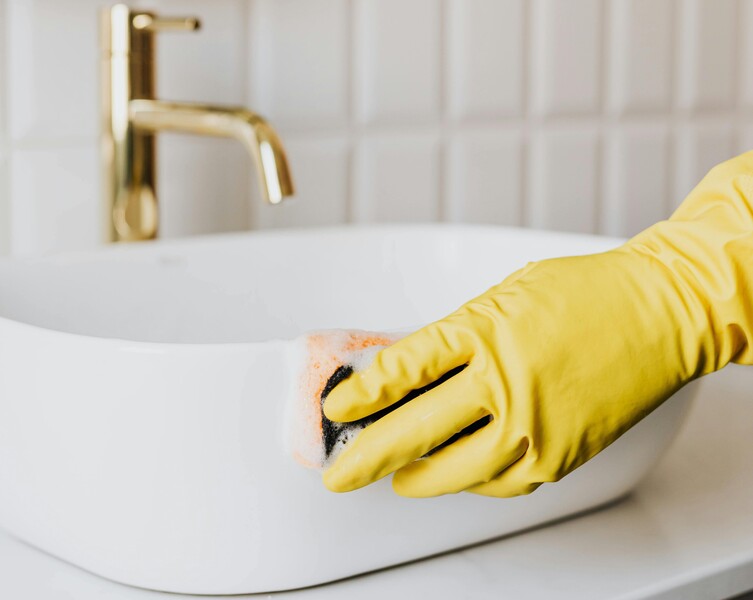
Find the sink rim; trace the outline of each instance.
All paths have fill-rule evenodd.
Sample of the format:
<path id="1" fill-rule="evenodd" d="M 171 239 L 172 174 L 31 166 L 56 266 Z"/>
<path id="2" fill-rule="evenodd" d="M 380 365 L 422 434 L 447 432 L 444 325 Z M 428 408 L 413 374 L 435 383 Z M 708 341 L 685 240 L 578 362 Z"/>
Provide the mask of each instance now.
<path id="1" fill-rule="evenodd" d="M 73 263 L 95 263 L 121 258 L 136 260 L 162 252 L 182 251 L 211 246 L 219 247 L 240 244 L 252 240 L 296 238 L 317 238 L 322 235 L 351 236 L 370 234 L 384 238 L 404 236 L 408 234 L 438 235 L 444 233 L 455 236 L 506 233 L 529 238 L 546 236 L 547 241 L 555 244 L 565 240 L 598 240 L 600 245 L 615 247 L 625 242 L 623 238 L 593 234 L 544 230 L 504 225 L 435 222 L 431 223 L 342 224 L 323 227 L 302 227 L 217 233 L 181 238 L 161 239 L 144 242 L 102 245 L 91 249 L 72 250 L 14 257 L 0 257 L 0 280 L 4 270 L 22 268 L 26 265 L 44 264 L 64 266 Z M 73 342 L 103 343 L 131 350 L 154 351 L 195 351 L 258 347 L 264 344 L 292 342 L 301 336 L 285 337 L 281 336 L 252 341 L 216 341 L 198 342 L 143 340 L 62 330 L 0 314 L 0 327 L 11 327 L 34 334 L 60 336 Z"/>

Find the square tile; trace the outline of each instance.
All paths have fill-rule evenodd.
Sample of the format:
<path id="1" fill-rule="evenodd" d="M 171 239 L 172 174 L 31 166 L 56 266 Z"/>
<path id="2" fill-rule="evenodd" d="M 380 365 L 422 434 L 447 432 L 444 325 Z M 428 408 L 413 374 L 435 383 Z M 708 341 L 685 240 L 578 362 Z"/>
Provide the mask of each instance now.
<path id="1" fill-rule="evenodd" d="M 210 3 L 203 0 L 140 0 L 135 6 L 162 16 L 197 17 L 202 21 L 200 29 L 193 32 L 165 32 L 156 36 L 157 65 L 157 94 L 160 99 L 210 103 L 244 104 L 245 99 L 246 29 L 245 25 L 246 9 L 245 0 L 214 0 Z"/>
<path id="2" fill-rule="evenodd" d="M 597 183 L 599 168 L 599 136 L 597 130 L 573 128 L 538 131 L 533 134 L 529 154 L 527 183 L 529 192 L 526 224 L 535 228 L 586 233 L 594 233 L 597 228 Z"/>
<path id="3" fill-rule="evenodd" d="M 479 118 L 518 115 L 522 113 L 525 20 L 523 0 L 448 0 L 446 5 L 447 77 L 449 112 L 456 119 Z"/>
<path id="4" fill-rule="evenodd" d="M 64 10 L 57 0 L 7 0 L 5 25 L 8 37 L 7 104 L 9 129 L 12 140 L 28 142 L 65 138 L 71 140 L 95 139 L 99 131 L 99 98 L 100 58 L 98 28 L 101 0 L 77 0 L 66 3 Z"/>
<path id="5" fill-rule="evenodd" d="M 729 108 L 734 105 L 735 98 L 737 50 L 737 26 L 738 13 L 736 0 L 685 0 L 678 3 L 679 11 L 679 33 L 680 63 L 678 67 L 678 103 L 683 108 L 695 110 Z"/>
<path id="6" fill-rule="evenodd" d="M 624 126 L 612 133 L 606 143 L 606 162 L 604 175 L 605 191 L 601 231 L 609 235 L 630 237 L 659 221 L 668 218 L 670 213 L 669 202 L 669 131 L 665 123 Z"/>
<path id="7" fill-rule="evenodd" d="M 753 36 L 743 34 L 739 41 L 740 45 L 738 71 L 739 83 L 739 94 L 741 103 L 747 107 L 753 107 Z M 749 0 L 743 0 L 740 5 L 739 26 L 741 32 L 749 32 L 753 30 L 753 3 Z"/>
<path id="8" fill-rule="evenodd" d="M 345 0 L 251 0 L 249 18 L 249 67 L 250 71 L 248 95 L 252 107 L 271 119 L 275 124 L 287 128 L 321 129 L 345 123 L 349 115 L 349 69 L 350 65 L 349 30 L 349 3 Z"/>
<path id="9" fill-rule="evenodd" d="M 521 138 L 517 132 L 487 130 L 487 131 L 463 133 L 454 137 L 446 154 L 447 161 L 444 171 L 447 175 L 447 206 L 445 212 L 447 220 L 457 222 L 511 225 L 520 225 L 522 221 L 522 171 Z"/>
<path id="10" fill-rule="evenodd" d="M 441 89 L 440 84 L 440 0 L 354 0 L 355 86 L 354 93 L 358 119 L 364 123 L 405 123 L 430 122 L 439 118 Z"/>
<path id="11" fill-rule="evenodd" d="M 676 133 L 674 142 L 675 148 L 675 185 L 671 204 L 673 208 L 679 205 L 690 192 L 708 172 L 714 166 L 733 157 L 736 152 L 736 139 L 737 127 L 728 119 L 715 119 L 688 124 L 680 127 Z"/>
<path id="12" fill-rule="evenodd" d="M 6 13 L 5 0 L 0 0 L 0 156 L 4 153 L 6 145 L 7 126 L 6 119 L 6 98 L 8 85 L 6 77 L 6 68 L 8 57 L 7 38 Z"/>
<path id="13" fill-rule="evenodd" d="M 10 240 L 11 231 L 10 222 L 10 204 L 8 166 L 8 158 L 1 149 L 0 152 L 0 256 L 8 255 L 11 245 Z"/>
<path id="14" fill-rule="evenodd" d="M 404 134 L 397 133 L 370 136 L 362 140 L 356 151 L 354 183 L 354 219 L 358 222 L 411 222 L 432 221 L 438 219 L 440 202 L 439 193 L 439 138 L 433 134 Z"/>
<path id="15" fill-rule="evenodd" d="M 598 111 L 601 97 L 600 88 L 602 16 L 602 0 L 532 0 L 531 98 L 533 110 L 537 113 L 545 115 L 586 113 Z"/>
<path id="16" fill-rule="evenodd" d="M 11 155 L 10 166 L 10 197 L 11 252 L 15 255 L 31 255 L 55 251 L 93 248 L 104 239 L 99 160 L 96 147 L 86 146 L 82 147 L 64 147 L 46 150 L 14 150 Z"/>
<path id="17" fill-rule="evenodd" d="M 171 238 L 230 231 L 241 231 L 249 228 L 248 186 L 256 184 L 256 170 L 246 150 L 236 140 L 171 134 L 160 134 L 158 141 L 158 198 L 160 210 L 160 237 Z"/>
<path id="18" fill-rule="evenodd" d="M 673 48 L 673 0 L 611 0 L 610 9 L 609 37 L 610 53 L 608 105 L 613 112 L 628 113 L 666 110 L 670 107 L 671 95 Z"/>
<path id="19" fill-rule="evenodd" d="M 345 137 L 291 138 L 285 141 L 296 188 L 296 196 L 284 200 L 279 205 L 269 205 L 263 202 L 254 187 L 252 210 L 254 226 L 262 228 L 329 226 L 344 223 L 348 217 L 349 175 L 350 159 L 348 142 Z"/>

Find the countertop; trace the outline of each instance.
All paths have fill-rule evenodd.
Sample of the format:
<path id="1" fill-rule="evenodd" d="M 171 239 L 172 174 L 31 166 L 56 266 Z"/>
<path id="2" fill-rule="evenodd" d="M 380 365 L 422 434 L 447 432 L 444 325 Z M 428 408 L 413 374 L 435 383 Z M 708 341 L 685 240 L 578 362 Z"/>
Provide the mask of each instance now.
<path id="1" fill-rule="evenodd" d="M 271 597 L 275 600 L 366 599 L 417 597 L 438 599 L 451 598 L 622 600 L 643 598 L 695 600 L 732 597 L 753 589 L 753 371 L 753 367 L 730 367 L 704 380 L 701 395 L 678 439 L 651 475 L 626 499 L 590 514 L 456 552 L 319 587 L 287 593 L 234 597 Z M 0 532 L 0 598 L 18 600 L 176 600 L 179 596 L 141 590 L 113 583 L 56 559 Z M 206 600 L 207 596 L 182 596 Z"/>

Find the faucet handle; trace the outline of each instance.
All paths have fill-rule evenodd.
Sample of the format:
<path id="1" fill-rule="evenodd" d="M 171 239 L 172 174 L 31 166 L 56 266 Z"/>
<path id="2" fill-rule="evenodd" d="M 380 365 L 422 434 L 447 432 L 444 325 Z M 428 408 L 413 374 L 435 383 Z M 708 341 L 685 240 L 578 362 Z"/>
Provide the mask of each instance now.
<path id="1" fill-rule="evenodd" d="M 140 13 L 133 16 L 132 23 L 134 29 L 151 32 L 193 31 L 200 29 L 201 24 L 200 20 L 195 17 L 158 17 L 148 13 Z"/>

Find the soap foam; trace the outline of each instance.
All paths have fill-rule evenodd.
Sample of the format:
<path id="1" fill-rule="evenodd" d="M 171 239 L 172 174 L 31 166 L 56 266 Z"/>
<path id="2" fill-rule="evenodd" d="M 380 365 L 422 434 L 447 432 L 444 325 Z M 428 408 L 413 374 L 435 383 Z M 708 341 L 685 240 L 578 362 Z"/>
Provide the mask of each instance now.
<path id="1" fill-rule="evenodd" d="M 356 373 L 368 368 L 379 351 L 403 337 L 405 333 L 388 333 L 353 330 L 327 330 L 307 334 L 295 341 L 295 362 L 299 375 L 291 390 L 286 413 L 286 437 L 288 449 L 296 461 L 309 468 L 324 470 L 350 442 L 355 439 L 365 425 L 327 422 L 322 411 L 322 396 L 329 380 L 340 368 L 345 367 Z M 324 423 L 328 423 L 329 448 L 325 446 Z"/>

